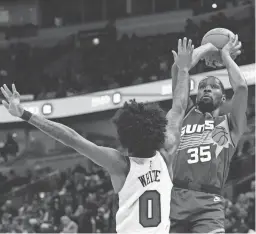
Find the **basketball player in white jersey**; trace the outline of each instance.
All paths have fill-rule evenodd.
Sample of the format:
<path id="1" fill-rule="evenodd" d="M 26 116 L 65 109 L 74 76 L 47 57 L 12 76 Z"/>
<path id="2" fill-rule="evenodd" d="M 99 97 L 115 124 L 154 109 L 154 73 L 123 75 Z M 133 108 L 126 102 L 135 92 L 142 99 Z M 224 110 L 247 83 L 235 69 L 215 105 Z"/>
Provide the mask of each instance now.
<path id="1" fill-rule="evenodd" d="M 119 196 L 119 209 L 116 216 L 116 229 L 118 233 L 162 234 L 169 233 L 169 225 L 170 201 L 172 184 L 169 171 L 171 159 L 179 144 L 181 126 L 188 100 L 189 86 L 189 76 L 188 72 L 191 66 L 193 49 L 192 41 L 185 38 L 179 41 L 176 63 L 179 69 L 178 74 L 178 79 L 173 98 L 173 105 L 166 117 L 163 110 L 155 104 L 148 104 L 138 103 L 134 100 L 129 103 L 125 103 L 123 108 L 119 109 L 116 114 L 114 119 L 121 144 L 129 153 L 129 157 L 124 157 L 121 152 L 111 148 L 99 146 L 89 141 L 70 128 L 62 124 L 51 121 L 41 116 L 33 114 L 25 110 L 20 104 L 20 96 L 13 84 L 12 91 L 5 85 L 0 89 L 7 100 L 2 102 L 11 115 L 21 118 L 55 139 L 74 149 L 79 153 L 87 157 L 104 168 L 109 172 L 114 190 Z M 165 144 L 166 160 L 160 155 L 159 150 Z"/>

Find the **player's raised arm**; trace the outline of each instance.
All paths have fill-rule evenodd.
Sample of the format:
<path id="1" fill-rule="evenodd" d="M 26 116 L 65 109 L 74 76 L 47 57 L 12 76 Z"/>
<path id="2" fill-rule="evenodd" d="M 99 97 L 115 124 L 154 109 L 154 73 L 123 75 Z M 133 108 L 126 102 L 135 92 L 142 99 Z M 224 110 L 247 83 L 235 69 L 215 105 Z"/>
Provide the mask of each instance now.
<path id="1" fill-rule="evenodd" d="M 207 55 L 207 53 L 217 51 L 217 48 L 210 43 L 205 44 L 193 50 L 191 66 L 189 69 L 192 69 L 199 61 L 201 59 Z M 176 61 L 177 55 L 175 51 L 172 51 L 174 58 L 174 62 L 171 69 L 172 83 L 172 93 L 174 94 L 175 89 L 177 85 L 178 73 L 178 67 L 176 63 Z M 190 109 L 194 104 L 191 98 L 189 96 L 188 100 L 187 109 Z M 189 86 L 190 88 L 190 83 Z"/>
<path id="2" fill-rule="evenodd" d="M 190 39 L 188 43 L 186 38 L 182 39 L 184 40 L 179 39 L 178 44 L 178 53 L 176 57 L 175 55 L 176 64 L 178 68 L 177 81 L 176 87 L 174 91 L 172 108 L 167 114 L 168 125 L 167 126 L 167 135 L 165 145 L 165 150 L 168 152 L 166 157 L 170 166 L 173 156 L 179 145 L 181 128 L 182 126 L 183 120 L 187 106 L 189 94 L 189 85 L 190 81 L 189 76 L 189 69 L 191 68 L 192 60 L 192 56 L 194 48 Z"/>
<path id="3" fill-rule="evenodd" d="M 230 82 L 234 92 L 232 99 L 232 107 L 230 115 L 231 129 L 231 136 L 234 144 L 237 145 L 238 142 L 245 130 L 246 122 L 246 114 L 248 98 L 248 89 L 246 81 L 242 74 L 240 69 L 234 61 L 231 56 L 232 53 L 238 55 L 242 52 L 240 50 L 241 46 L 241 42 L 238 41 L 238 36 L 236 35 L 234 39 L 230 38 L 229 42 L 225 45 L 221 51 L 221 55 L 223 62 L 227 69 L 229 77 Z"/>
<path id="4" fill-rule="evenodd" d="M 81 154 L 89 158 L 97 164 L 103 167 L 108 170 L 110 174 L 116 174 L 118 170 L 125 170 L 126 162 L 117 150 L 110 148 L 98 146 L 84 138 L 72 129 L 62 124 L 52 121 L 40 116 L 31 113 L 23 109 L 23 108 L 20 104 L 20 95 L 16 90 L 15 85 L 12 85 L 12 92 L 5 84 L 1 89 L 1 90 L 6 99 L 3 104 L 9 112 L 13 116 L 21 118 L 34 126 L 51 137 L 68 146 L 71 147 Z"/>

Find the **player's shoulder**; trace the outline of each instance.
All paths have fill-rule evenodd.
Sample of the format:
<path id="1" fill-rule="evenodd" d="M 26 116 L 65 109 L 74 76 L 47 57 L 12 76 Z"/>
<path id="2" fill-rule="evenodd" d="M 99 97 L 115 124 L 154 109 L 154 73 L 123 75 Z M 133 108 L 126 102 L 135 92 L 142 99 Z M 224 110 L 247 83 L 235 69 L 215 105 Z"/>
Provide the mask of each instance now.
<path id="1" fill-rule="evenodd" d="M 102 151 L 104 151 L 105 154 L 109 156 L 108 159 L 111 158 L 112 158 L 115 163 L 115 165 L 113 168 L 113 170 L 109 171 L 110 174 L 114 173 L 112 174 L 124 173 L 126 174 L 129 169 L 129 160 L 127 160 L 128 157 L 121 151 L 117 150 L 113 148 L 101 146 L 99 146 Z"/>

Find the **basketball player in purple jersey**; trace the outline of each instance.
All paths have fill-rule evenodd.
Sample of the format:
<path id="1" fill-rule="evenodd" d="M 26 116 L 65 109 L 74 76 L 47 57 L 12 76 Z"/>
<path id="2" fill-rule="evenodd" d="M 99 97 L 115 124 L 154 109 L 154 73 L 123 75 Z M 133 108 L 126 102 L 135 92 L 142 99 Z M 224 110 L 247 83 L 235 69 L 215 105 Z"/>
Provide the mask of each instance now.
<path id="1" fill-rule="evenodd" d="M 229 114 L 222 116 L 216 116 L 215 114 L 226 99 L 223 85 L 217 77 L 209 76 L 200 81 L 195 106 L 190 98 L 183 124 L 180 145 L 173 163 L 173 182 L 174 186 L 172 191 L 171 206 L 171 227 L 170 231 L 173 233 L 224 233 L 224 206 L 222 192 L 229 170 L 229 166 L 237 144 L 245 129 L 246 123 L 246 114 L 248 94 L 248 88 L 245 80 L 238 66 L 232 58 L 240 54 L 241 43 L 236 35 L 234 39 L 230 39 L 229 41 L 220 52 L 223 63 L 227 69 L 230 82 L 234 92 L 232 99 L 232 109 Z M 172 73 L 174 89 L 177 77 L 177 70 L 175 62 L 172 67 Z"/>
<path id="2" fill-rule="evenodd" d="M 171 166 L 170 162 L 179 145 L 181 128 L 187 105 L 189 93 L 189 71 L 191 67 L 192 57 L 194 47 L 191 40 L 184 39 L 179 41 L 178 46 L 178 55 L 176 61 L 178 69 L 178 77 L 177 86 L 174 93 L 172 109 L 167 114 L 155 104 L 150 104 L 138 103 L 134 100 L 129 103 L 125 103 L 123 107 L 118 110 L 115 117 L 115 121 L 120 142 L 129 151 L 129 157 L 124 157 L 122 153 L 112 148 L 98 146 L 84 138 L 75 131 L 64 125 L 47 119 L 41 116 L 33 114 L 25 110 L 20 104 L 20 96 L 13 84 L 12 91 L 5 85 L 0 89 L 7 100 L 2 103 L 13 116 L 21 118 L 50 136 L 64 144 L 74 149 L 79 153 L 87 157 L 104 168 L 109 172 L 113 187 L 115 191 L 119 196 L 119 209 L 116 216 L 116 228 L 118 233 L 133 233 L 148 234 L 169 233 L 170 223 L 169 217 L 170 211 L 170 204 L 172 183 L 169 170 Z M 164 144 L 167 153 L 165 160 L 159 152 Z"/>

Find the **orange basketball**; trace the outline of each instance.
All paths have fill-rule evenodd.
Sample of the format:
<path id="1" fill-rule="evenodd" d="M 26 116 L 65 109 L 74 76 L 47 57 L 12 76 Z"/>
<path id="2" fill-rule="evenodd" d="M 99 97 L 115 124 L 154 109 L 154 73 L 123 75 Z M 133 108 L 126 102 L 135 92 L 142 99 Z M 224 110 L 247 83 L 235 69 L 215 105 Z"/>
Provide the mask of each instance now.
<path id="1" fill-rule="evenodd" d="M 215 142 L 220 146 L 221 146 L 225 145 L 228 141 L 228 133 L 225 128 L 221 126 L 217 126 L 217 128 L 216 126 L 212 133 L 212 138 L 214 141 Z"/>

